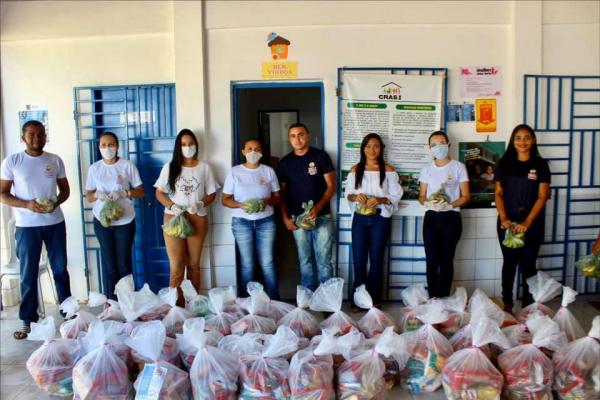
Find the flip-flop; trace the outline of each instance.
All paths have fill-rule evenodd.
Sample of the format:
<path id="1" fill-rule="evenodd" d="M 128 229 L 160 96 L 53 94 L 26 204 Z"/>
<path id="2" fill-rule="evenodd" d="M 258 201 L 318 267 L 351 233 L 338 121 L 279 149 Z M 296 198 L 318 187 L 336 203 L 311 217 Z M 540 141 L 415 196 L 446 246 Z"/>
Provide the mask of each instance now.
<path id="1" fill-rule="evenodd" d="M 13 333 L 13 337 L 17 340 L 21 340 L 26 339 L 28 335 L 31 331 L 31 329 L 30 325 L 24 324 L 21 328 Z"/>

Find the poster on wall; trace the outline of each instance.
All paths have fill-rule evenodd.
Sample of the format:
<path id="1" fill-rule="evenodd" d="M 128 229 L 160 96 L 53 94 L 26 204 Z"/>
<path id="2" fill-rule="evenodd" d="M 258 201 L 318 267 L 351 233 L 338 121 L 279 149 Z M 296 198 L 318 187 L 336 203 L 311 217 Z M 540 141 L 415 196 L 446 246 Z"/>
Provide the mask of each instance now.
<path id="1" fill-rule="evenodd" d="M 36 120 L 40 122 L 44 125 L 48 142 L 49 135 L 48 110 L 39 108 L 32 108 L 31 106 L 27 106 L 25 110 L 18 112 L 19 122 L 19 136 L 21 136 L 22 128 L 25 123 L 32 120 Z"/>
<path id="2" fill-rule="evenodd" d="M 473 122 L 475 119 L 475 114 L 474 103 L 470 102 L 448 102 L 446 106 L 446 122 Z"/>
<path id="3" fill-rule="evenodd" d="M 498 162 L 504 153 L 506 145 L 504 141 L 488 141 L 484 142 L 459 142 L 459 160 L 466 165 L 469 177 L 469 183 L 471 195 L 471 202 L 462 208 L 495 208 L 494 196 L 495 184 L 494 178 L 496 167 Z"/>
<path id="4" fill-rule="evenodd" d="M 501 96 L 502 78 L 502 70 L 500 66 L 469 66 L 460 68 L 460 82 L 461 98 L 474 98 L 496 96 Z"/>
<path id="5" fill-rule="evenodd" d="M 427 140 L 432 132 L 440 129 L 442 118 L 442 110 L 443 76 L 433 76 L 344 73 L 341 106 L 341 170 L 343 183 L 352 166 L 359 161 L 362 138 L 369 133 L 378 133 L 386 145 L 384 155 L 387 162 L 394 166 L 399 175 L 404 192 L 399 213 L 403 215 L 423 215 L 424 209 L 418 202 L 419 184 L 418 179 L 421 168 L 431 160 Z"/>
<path id="6" fill-rule="evenodd" d="M 477 133 L 483 133 L 487 134 L 491 133 L 495 133 L 497 128 L 497 116 L 496 99 L 475 99 L 475 108 L 476 130 Z"/>

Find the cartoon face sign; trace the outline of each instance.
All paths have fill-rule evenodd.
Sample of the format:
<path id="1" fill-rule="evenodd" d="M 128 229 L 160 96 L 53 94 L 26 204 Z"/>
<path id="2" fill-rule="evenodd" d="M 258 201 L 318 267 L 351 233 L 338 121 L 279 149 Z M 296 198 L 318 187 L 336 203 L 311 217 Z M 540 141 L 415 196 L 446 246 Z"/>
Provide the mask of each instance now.
<path id="1" fill-rule="evenodd" d="M 194 177 L 187 177 L 180 175 L 175 184 L 176 190 L 180 192 L 185 196 L 189 198 L 192 194 L 198 190 L 199 186 L 199 181 Z"/>

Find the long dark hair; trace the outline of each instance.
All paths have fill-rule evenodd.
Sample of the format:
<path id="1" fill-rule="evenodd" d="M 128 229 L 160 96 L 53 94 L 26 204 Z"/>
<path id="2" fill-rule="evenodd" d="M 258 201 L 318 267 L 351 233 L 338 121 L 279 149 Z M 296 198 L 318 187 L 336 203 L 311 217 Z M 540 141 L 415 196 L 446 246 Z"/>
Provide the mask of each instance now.
<path id="1" fill-rule="evenodd" d="M 168 186 L 173 193 L 176 191 L 175 184 L 177 179 L 181 173 L 182 169 L 182 164 L 184 159 L 181 148 L 182 137 L 187 135 L 193 138 L 194 143 L 196 147 L 196 152 L 192 158 L 197 158 L 198 152 L 198 142 L 196 137 L 194 133 L 189 129 L 182 129 L 178 134 L 176 138 L 173 153 L 172 159 L 169 165 L 169 171 Z"/>
<path id="2" fill-rule="evenodd" d="M 532 127 L 526 124 L 518 124 L 513 130 L 510 137 L 509 143 L 505 152 L 499 162 L 499 166 L 501 166 L 508 162 L 513 162 L 517 160 L 518 156 L 516 149 L 514 145 L 515 137 L 518 131 L 523 130 L 527 131 L 533 138 L 534 142 L 530 150 L 530 154 L 531 158 L 542 158 L 539 152 L 537 145 L 537 140 L 535 132 Z"/>
<path id="3" fill-rule="evenodd" d="M 385 163 L 383 154 L 384 152 L 385 145 L 379 135 L 375 133 L 370 133 L 365 136 L 362 141 L 360 148 L 360 160 L 356 167 L 356 172 L 355 189 L 357 189 L 361 186 L 365 170 L 366 164 L 366 155 L 364 154 L 364 150 L 368 143 L 370 139 L 375 139 L 379 141 L 380 145 L 380 153 L 377 160 L 379 167 L 380 183 L 380 187 L 385 179 Z"/>

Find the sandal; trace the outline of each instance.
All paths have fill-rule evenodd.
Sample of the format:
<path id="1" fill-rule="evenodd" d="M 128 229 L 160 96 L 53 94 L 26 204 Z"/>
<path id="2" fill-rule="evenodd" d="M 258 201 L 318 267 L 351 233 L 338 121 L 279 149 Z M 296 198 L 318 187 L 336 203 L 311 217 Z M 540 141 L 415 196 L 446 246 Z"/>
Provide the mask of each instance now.
<path id="1" fill-rule="evenodd" d="M 13 333 L 13 337 L 17 340 L 21 340 L 26 339 L 31 330 L 30 324 L 28 324 L 24 322 L 21 328 Z"/>

